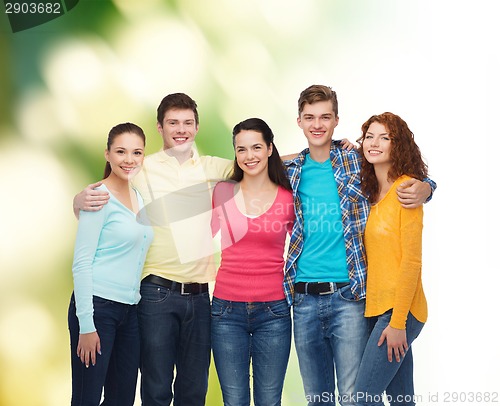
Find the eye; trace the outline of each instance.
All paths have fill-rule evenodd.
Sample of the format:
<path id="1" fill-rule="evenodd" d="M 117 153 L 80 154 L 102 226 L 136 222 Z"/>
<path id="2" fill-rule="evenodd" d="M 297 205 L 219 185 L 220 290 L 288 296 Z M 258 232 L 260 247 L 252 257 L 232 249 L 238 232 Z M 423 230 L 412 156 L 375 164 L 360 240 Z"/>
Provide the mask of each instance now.
<path id="1" fill-rule="evenodd" d="M 365 135 L 365 137 L 363 138 L 367 139 L 371 139 L 374 137 L 370 135 Z"/>
<path id="2" fill-rule="evenodd" d="M 142 151 L 135 151 L 134 154 L 138 156 L 141 156 L 143 154 Z"/>

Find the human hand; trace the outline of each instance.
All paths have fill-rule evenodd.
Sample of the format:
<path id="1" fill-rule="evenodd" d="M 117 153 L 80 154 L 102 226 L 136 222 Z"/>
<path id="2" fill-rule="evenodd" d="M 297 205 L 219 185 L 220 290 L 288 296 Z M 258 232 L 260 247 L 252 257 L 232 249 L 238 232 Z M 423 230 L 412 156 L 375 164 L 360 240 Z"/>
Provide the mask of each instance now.
<path id="1" fill-rule="evenodd" d="M 79 340 L 77 348 L 77 355 L 80 359 L 88 369 L 90 361 L 94 367 L 96 363 L 96 353 L 101 354 L 101 350 L 100 339 L 98 335 L 97 331 L 91 333 L 81 334 L 79 336 Z"/>
<path id="2" fill-rule="evenodd" d="M 398 198 L 403 208 L 413 209 L 418 207 L 425 203 L 425 202 L 431 193 L 431 187 L 427 182 L 423 182 L 419 180 L 413 178 L 409 180 L 404 182 L 403 182 L 398 186 L 397 190 Z"/>
<path id="3" fill-rule="evenodd" d="M 383 331 L 379 339 L 378 344 L 379 348 L 386 339 L 387 341 L 387 353 L 389 362 L 392 362 L 393 352 L 397 362 L 400 362 L 404 356 L 405 353 L 408 349 L 406 334 L 406 330 L 402 329 L 397 329 L 390 326 L 387 326 Z"/>
<path id="4" fill-rule="evenodd" d="M 105 191 L 99 190 L 95 190 L 96 187 L 102 185 L 102 181 L 100 181 L 89 185 L 81 192 L 74 197 L 73 202 L 73 207 L 75 215 L 78 219 L 79 215 L 79 210 L 90 211 L 97 211 L 101 210 L 104 205 L 108 203 L 109 197 L 109 193 Z"/>
<path id="5" fill-rule="evenodd" d="M 349 151 L 350 151 L 357 147 L 356 146 L 350 142 L 347 138 L 343 138 L 340 142 L 341 142 L 342 148 L 343 149 Z"/>

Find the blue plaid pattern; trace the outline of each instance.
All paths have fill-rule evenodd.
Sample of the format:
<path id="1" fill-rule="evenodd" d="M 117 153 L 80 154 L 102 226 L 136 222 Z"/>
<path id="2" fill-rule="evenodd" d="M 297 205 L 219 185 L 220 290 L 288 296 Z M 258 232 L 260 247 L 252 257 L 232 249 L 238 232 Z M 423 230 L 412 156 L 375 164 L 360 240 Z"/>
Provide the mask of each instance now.
<path id="1" fill-rule="evenodd" d="M 366 270 L 367 266 L 366 257 L 363 241 L 363 235 L 370 208 L 369 203 L 362 193 L 360 176 L 361 160 L 357 152 L 343 150 L 339 141 L 332 141 L 330 153 L 330 158 L 333 172 L 337 185 L 341 208 L 348 269 L 353 294 L 357 300 L 365 298 L 366 292 Z M 290 306 L 293 301 L 294 282 L 297 269 L 296 261 L 303 249 L 303 232 L 304 222 L 300 199 L 298 192 L 301 170 L 305 160 L 305 156 L 309 153 L 309 149 L 305 149 L 295 159 L 284 162 L 293 191 L 296 219 L 293 227 L 285 269 L 284 285 L 285 295 Z"/>
<path id="2" fill-rule="evenodd" d="M 337 185 L 341 209 L 348 270 L 352 293 L 357 300 L 365 299 L 366 295 L 366 277 L 367 265 L 366 254 L 363 242 L 363 236 L 370 209 L 369 202 L 362 193 L 360 176 L 361 158 L 356 150 L 348 151 L 343 149 L 339 141 L 332 141 L 330 153 L 330 158 L 333 172 Z M 290 306 L 293 302 L 294 284 L 297 268 L 296 261 L 303 249 L 303 231 L 304 223 L 300 199 L 298 192 L 301 170 L 305 160 L 305 156 L 309 153 L 309 149 L 304 149 L 295 159 L 284 162 L 293 191 L 296 220 L 292 231 L 285 269 L 284 283 L 284 289 L 287 301 Z M 431 179 L 427 178 L 423 180 L 430 184 L 432 191 L 426 202 L 430 201 L 437 186 Z"/>

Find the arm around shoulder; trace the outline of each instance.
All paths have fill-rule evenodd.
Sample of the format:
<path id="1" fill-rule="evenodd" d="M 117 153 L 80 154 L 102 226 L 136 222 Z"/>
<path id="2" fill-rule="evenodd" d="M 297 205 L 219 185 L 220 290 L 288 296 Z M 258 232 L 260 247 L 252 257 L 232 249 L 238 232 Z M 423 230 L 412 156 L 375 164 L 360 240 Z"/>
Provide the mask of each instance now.
<path id="1" fill-rule="evenodd" d="M 74 197 L 73 202 L 73 210 L 76 218 L 79 219 L 79 210 L 88 211 L 98 211 L 102 209 L 104 205 L 108 203 L 109 197 L 109 192 L 101 190 L 94 189 L 102 185 L 102 181 L 100 181 L 89 185 L 83 190 Z"/>

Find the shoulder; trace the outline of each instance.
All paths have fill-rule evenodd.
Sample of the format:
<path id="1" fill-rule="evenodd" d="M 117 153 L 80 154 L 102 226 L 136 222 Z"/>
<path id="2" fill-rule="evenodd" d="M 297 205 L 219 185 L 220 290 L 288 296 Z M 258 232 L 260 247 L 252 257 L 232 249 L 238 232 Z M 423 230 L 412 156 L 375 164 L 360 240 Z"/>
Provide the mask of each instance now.
<path id="1" fill-rule="evenodd" d="M 358 161 L 361 157 L 360 152 L 355 148 L 351 150 L 347 150 L 343 148 L 339 141 L 333 140 L 331 146 L 331 151 L 332 153 L 343 157 L 346 159 Z"/>
<path id="2" fill-rule="evenodd" d="M 232 164 L 233 161 L 231 160 L 215 156 L 205 155 L 201 155 L 203 156 L 199 156 L 199 160 L 203 163 L 207 165 L 215 165 L 228 166 L 226 165 Z"/>
<path id="3" fill-rule="evenodd" d="M 213 194 L 213 199 L 216 207 L 217 206 L 231 199 L 234 195 L 234 187 L 237 182 L 231 181 L 222 181 L 217 183 L 214 189 Z"/>
<path id="4" fill-rule="evenodd" d="M 278 195 L 280 198 L 281 199 L 288 201 L 292 201 L 293 203 L 293 195 L 292 191 L 286 189 L 281 186 L 279 186 L 278 189 Z"/>
<path id="5" fill-rule="evenodd" d="M 205 171 L 209 173 L 214 172 L 221 177 L 227 177 L 232 170 L 233 166 L 233 161 L 231 160 L 214 156 L 204 155 L 199 157 L 199 161 L 202 165 Z"/>
<path id="6" fill-rule="evenodd" d="M 309 153 L 309 149 L 307 148 L 303 150 L 297 155 L 293 155 L 294 157 L 290 159 L 285 159 L 283 162 L 284 166 L 287 168 L 299 167 L 303 165 L 305 158 L 306 154 Z"/>
<path id="7" fill-rule="evenodd" d="M 412 179 L 410 176 L 406 175 L 401 175 L 395 180 L 394 184 L 395 186 L 395 190 L 398 186 L 399 187 L 400 184 L 409 180 Z"/>
<path id="8" fill-rule="evenodd" d="M 160 155 L 165 153 L 161 150 L 151 154 L 146 155 L 144 159 L 144 163 L 148 162 L 149 163 L 155 161 L 157 161 Z"/>

